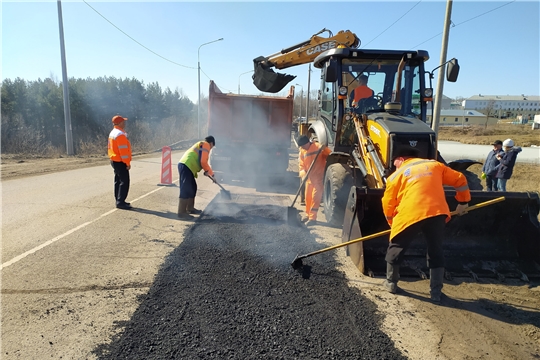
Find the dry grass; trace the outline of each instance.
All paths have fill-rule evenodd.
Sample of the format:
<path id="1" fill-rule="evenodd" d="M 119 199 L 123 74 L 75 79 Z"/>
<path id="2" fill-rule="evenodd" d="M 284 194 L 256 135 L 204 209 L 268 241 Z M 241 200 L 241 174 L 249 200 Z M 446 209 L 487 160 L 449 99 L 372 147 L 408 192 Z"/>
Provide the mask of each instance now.
<path id="1" fill-rule="evenodd" d="M 487 128 L 483 126 L 449 127 L 439 127 L 439 139 L 457 141 L 467 144 L 472 144 L 489 145 L 495 140 L 499 140 L 503 141 L 508 138 L 512 138 L 517 146 L 526 147 L 533 145 L 540 146 L 540 130 L 532 130 L 531 125 L 495 124 L 497 125 L 489 125 Z"/>

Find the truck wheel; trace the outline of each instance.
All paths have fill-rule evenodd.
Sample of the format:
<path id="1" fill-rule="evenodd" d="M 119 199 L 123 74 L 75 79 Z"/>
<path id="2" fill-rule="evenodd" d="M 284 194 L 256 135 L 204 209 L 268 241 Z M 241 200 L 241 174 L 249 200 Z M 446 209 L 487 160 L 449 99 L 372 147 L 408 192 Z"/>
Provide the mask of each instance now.
<path id="1" fill-rule="evenodd" d="M 327 223 L 333 226 L 339 227 L 343 226 L 344 212 L 349 192 L 353 184 L 353 179 L 345 164 L 336 163 L 330 165 L 327 169 L 325 174 L 323 200 L 324 206 L 324 213 Z"/>
<path id="2" fill-rule="evenodd" d="M 469 189 L 470 190 L 483 190 L 483 185 L 482 187 L 481 181 L 477 175 L 470 171 L 466 170 L 462 172 L 466 178 L 468 183 Z"/>

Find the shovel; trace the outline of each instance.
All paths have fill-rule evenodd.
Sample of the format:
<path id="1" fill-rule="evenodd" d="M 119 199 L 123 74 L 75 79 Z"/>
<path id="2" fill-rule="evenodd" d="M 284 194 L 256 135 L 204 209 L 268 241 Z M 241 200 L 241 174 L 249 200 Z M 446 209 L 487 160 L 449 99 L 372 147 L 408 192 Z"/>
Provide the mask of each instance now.
<path id="1" fill-rule="evenodd" d="M 390 234 L 391 230 L 386 230 L 381 232 L 380 232 L 359 238 L 346 242 L 332 246 L 319 250 L 303 255 L 297 255 L 291 264 L 294 270 L 301 268 L 303 266 L 302 259 L 325 252 L 353 244 L 359 242 L 365 241 L 385 235 Z M 473 210 L 483 207 L 491 205 L 505 200 L 505 197 L 500 197 L 494 199 L 471 206 L 467 208 L 467 212 Z M 452 216 L 457 215 L 457 212 L 454 211 L 449 214 Z"/>
<path id="2" fill-rule="evenodd" d="M 221 188 L 220 193 L 221 197 L 227 200 L 231 200 L 232 199 L 230 191 L 226 190 L 223 186 L 216 181 L 214 177 L 206 174 L 204 175 L 208 177 L 212 180 L 213 184 L 214 183 L 220 187 Z"/>
<path id="3" fill-rule="evenodd" d="M 304 185 L 320 153 L 321 153 L 325 146 L 321 146 L 316 155 L 301 183 L 292 202 L 292 204 L 288 207 L 287 212 L 287 221 L 289 225 L 294 225 L 299 226 L 298 216 L 298 212 L 294 205 L 300 193 L 300 192 Z"/>

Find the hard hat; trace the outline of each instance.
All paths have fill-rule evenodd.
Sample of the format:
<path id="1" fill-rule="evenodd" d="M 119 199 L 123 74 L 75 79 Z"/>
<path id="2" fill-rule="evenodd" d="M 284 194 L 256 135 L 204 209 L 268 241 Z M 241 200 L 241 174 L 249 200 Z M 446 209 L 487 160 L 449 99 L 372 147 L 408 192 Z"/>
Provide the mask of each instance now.
<path id="1" fill-rule="evenodd" d="M 506 139 L 505 141 L 504 139 L 503 146 L 506 147 L 513 147 L 514 145 L 514 143 L 512 139 Z"/>

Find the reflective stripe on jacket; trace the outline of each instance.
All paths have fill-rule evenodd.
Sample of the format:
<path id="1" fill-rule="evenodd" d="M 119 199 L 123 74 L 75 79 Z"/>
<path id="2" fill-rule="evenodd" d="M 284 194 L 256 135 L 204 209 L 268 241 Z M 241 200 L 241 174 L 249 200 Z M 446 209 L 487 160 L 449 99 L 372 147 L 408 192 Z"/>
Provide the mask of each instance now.
<path id="1" fill-rule="evenodd" d="M 318 152 L 322 145 L 317 143 L 313 142 L 307 150 L 300 148 L 299 159 L 299 174 L 302 179 L 306 175 Z M 326 159 L 331 152 L 331 150 L 325 147 L 317 158 L 316 162 L 313 167 L 309 175 L 309 180 L 312 182 L 323 182 L 324 171 L 325 169 Z"/>
<path id="2" fill-rule="evenodd" d="M 182 157 L 179 162 L 185 164 L 192 172 L 195 178 L 197 178 L 199 172 L 203 169 L 211 176 L 215 175 L 213 171 L 208 163 L 209 155 L 211 149 L 209 143 L 205 141 L 199 141 L 193 145 L 190 149 L 186 151 Z"/>
<path id="3" fill-rule="evenodd" d="M 115 162 L 124 162 L 128 166 L 130 166 L 131 158 L 132 160 L 131 146 L 126 133 L 123 129 L 115 126 L 113 130 L 110 132 L 108 140 L 108 155 L 111 160 Z"/>
<path id="4" fill-rule="evenodd" d="M 385 191 L 382 200 L 383 212 L 391 228 L 390 239 L 411 225 L 427 218 L 445 214 L 450 221 L 450 211 L 445 196 L 443 185 L 453 186 L 456 191 L 456 201 L 461 202 L 469 202 L 471 197 L 466 178 L 462 173 L 456 171 L 437 161 L 414 158 L 410 158 L 404 161 L 401 167 L 388 178 Z"/>

